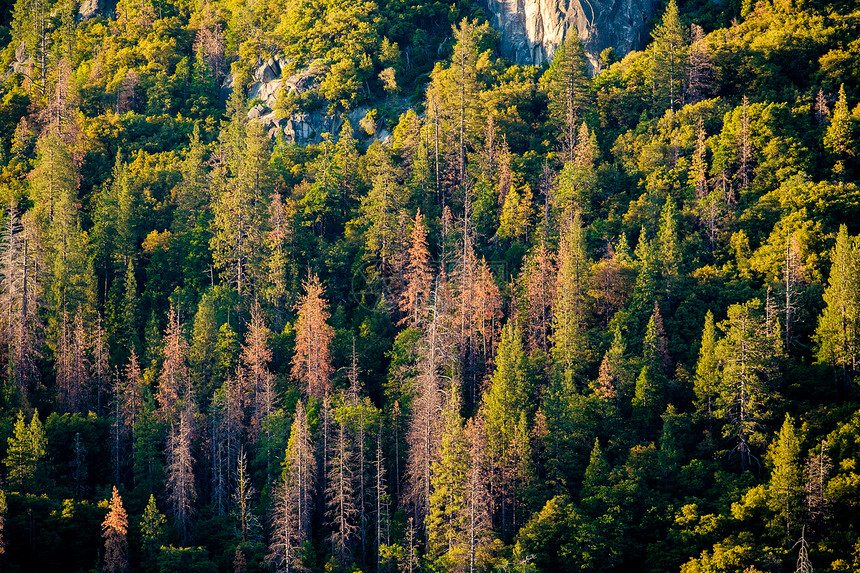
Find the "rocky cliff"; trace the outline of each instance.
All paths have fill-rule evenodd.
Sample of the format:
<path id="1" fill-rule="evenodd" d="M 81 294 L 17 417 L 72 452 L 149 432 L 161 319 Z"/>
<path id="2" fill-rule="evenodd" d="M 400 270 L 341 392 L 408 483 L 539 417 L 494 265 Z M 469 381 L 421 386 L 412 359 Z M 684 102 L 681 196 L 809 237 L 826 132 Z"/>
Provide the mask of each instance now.
<path id="1" fill-rule="evenodd" d="M 501 33 L 502 54 L 519 63 L 540 65 L 550 60 L 557 46 L 571 33 L 577 34 L 585 47 L 593 71 L 599 69 L 598 61 L 599 55 L 606 48 L 613 47 L 619 56 L 643 47 L 648 39 L 647 23 L 661 4 L 659 0 L 484 0 L 492 18 L 492 22 Z"/>

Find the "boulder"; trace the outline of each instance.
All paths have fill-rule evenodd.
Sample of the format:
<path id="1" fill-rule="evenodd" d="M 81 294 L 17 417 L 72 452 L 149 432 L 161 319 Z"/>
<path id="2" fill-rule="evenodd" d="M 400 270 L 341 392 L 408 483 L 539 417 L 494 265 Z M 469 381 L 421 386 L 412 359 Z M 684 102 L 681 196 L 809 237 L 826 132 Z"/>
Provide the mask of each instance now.
<path id="1" fill-rule="evenodd" d="M 584 44 L 592 72 L 599 71 L 599 55 L 605 48 L 614 47 L 619 56 L 645 46 L 649 36 L 647 24 L 661 4 L 655 0 L 483 0 L 492 17 L 491 22 L 501 33 L 501 54 L 518 63 L 540 65 L 551 60 L 556 49 L 569 34 L 577 34 Z"/>
<path id="2" fill-rule="evenodd" d="M 261 104 L 257 104 L 251 108 L 248 112 L 248 119 L 257 119 L 263 116 L 269 111 L 267 107 Z"/>
<path id="3" fill-rule="evenodd" d="M 270 82 L 281 75 L 281 67 L 279 61 L 271 58 L 261 64 L 260 64 L 254 72 L 253 77 L 256 81 L 264 83 Z"/>
<path id="4" fill-rule="evenodd" d="M 307 69 L 305 69 L 296 74 L 283 79 L 283 87 L 287 90 L 287 94 L 294 93 L 301 94 L 318 86 L 319 80 L 316 74 Z"/>
<path id="5" fill-rule="evenodd" d="M 101 11 L 100 0 L 83 0 L 80 5 L 78 12 L 79 20 L 85 21 L 99 15 Z"/>

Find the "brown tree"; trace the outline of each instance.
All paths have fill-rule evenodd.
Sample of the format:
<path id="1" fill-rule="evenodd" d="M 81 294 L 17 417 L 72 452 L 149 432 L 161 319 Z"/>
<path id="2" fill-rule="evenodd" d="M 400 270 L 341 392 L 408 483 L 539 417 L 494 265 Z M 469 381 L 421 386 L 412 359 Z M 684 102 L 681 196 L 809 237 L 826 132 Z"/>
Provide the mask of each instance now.
<path id="1" fill-rule="evenodd" d="M 687 103 L 695 104 L 706 98 L 711 88 L 713 77 L 713 65 L 706 42 L 703 28 L 696 24 L 692 24 L 690 29 L 691 43 L 687 90 Z"/>
<path id="2" fill-rule="evenodd" d="M 226 62 L 225 59 L 225 39 L 224 34 L 219 23 L 216 22 L 210 25 L 205 25 L 200 28 L 195 36 L 194 49 L 201 59 L 205 61 L 212 74 L 212 81 L 214 85 L 220 86 L 220 82 Z"/>
<path id="3" fill-rule="evenodd" d="M 829 502 L 826 491 L 832 467 L 831 457 L 827 453 L 827 441 L 822 439 L 817 448 L 810 453 L 805 470 L 805 500 L 807 511 L 812 522 L 818 531 L 829 512 Z"/>
<path id="4" fill-rule="evenodd" d="M 192 444 L 194 428 L 192 401 L 188 401 L 179 415 L 179 423 L 174 423 L 167 442 L 168 476 L 167 489 L 172 508 L 173 516 L 183 545 L 187 545 L 190 538 L 190 530 L 192 513 L 193 509 L 192 505 L 196 497 L 193 469 Z"/>
<path id="5" fill-rule="evenodd" d="M 80 308 L 70 324 L 68 314 L 64 308 L 62 315 L 57 340 L 56 363 L 56 371 L 59 401 L 63 410 L 71 413 L 80 411 L 87 406 L 89 380 L 86 353 L 87 341 Z"/>
<path id="6" fill-rule="evenodd" d="M 130 570 L 128 558 L 128 544 L 126 536 L 128 529 L 128 518 L 116 486 L 114 486 L 109 506 L 109 511 L 102 525 L 103 536 L 105 540 L 104 571 L 111 573 L 124 573 Z"/>
<path id="7" fill-rule="evenodd" d="M 444 341 L 441 321 L 434 310 L 419 352 L 421 358 L 418 375 L 413 382 L 414 392 L 412 406 L 412 413 L 407 436 L 409 448 L 406 471 L 406 476 L 408 484 L 407 497 L 413 509 L 414 515 L 422 519 L 428 514 L 431 489 L 431 469 L 439 454 L 441 430 L 441 413 L 443 405 L 442 389 L 444 384 L 442 371 L 446 363 L 450 364 L 450 353 Z"/>
<path id="8" fill-rule="evenodd" d="M 95 383 L 95 397 L 96 413 L 101 416 L 102 396 L 109 373 L 109 351 L 106 334 L 103 327 L 102 315 L 99 313 L 97 317 L 95 328 L 90 340 L 91 372 L 91 377 Z"/>
<path id="9" fill-rule="evenodd" d="M 316 476 L 316 458 L 314 454 L 314 445 L 308 424 L 307 412 L 303 403 L 298 401 L 280 481 L 275 490 L 275 501 L 272 519 L 272 534 L 268 557 L 279 569 L 288 572 L 302 569 L 298 554 L 299 548 L 309 538 L 312 497 Z"/>
<path id="10" fill-rule="evenodd" d="M 169 421 L 175 419 L 180 399 L 185 398 L 190 392 L 190 379 L 187 362 L 188 348 L 175 308 L 171 305 L 167 316 L 168 323 L 163 340 L 163 352 L 164 358 L 158 384 L 156 397 L 159 405 L 159 413 L 161 418 Z"/>
<path id="11" fill-rule="evenodd" d="M 419 209 L 414 220 L 410 241 L 411 245 L 409 249 L 407 270 L 405 278 L 406 287 L 400 300 L 400 310 L 406 314 L 402 321 L 411 327 L 415 327 L 423 323 L 427 316 L 432 287 L 432 274 L 429 263 L 430 255 L 427 242 L 427 229 L 424 222 L 424 218 Z"/>
<path id="12" fill-rule="evenodd" d="M 480 569 L 482 550 L 487 547 L 492 539 L 492 500 L 488 484 L 490 480 L 486 452 L 487 441 L 486 430 L 483 417 L 479 414 L 468 421 L 465 428 L 465 436 L 468 444 L 469 464 L 467 475 L 465 502 L 465 531 L 467 535 L 468 558 L 467 571 L 474 573 Z"/>
<path id="13" fill-rule="evenodd" d="M 254 436 L 258 434 L 261 428 L 262 419 L 271 412 L 275 401 L 273 394 L 272 381 L 273 376 L 267 366 L 273 356 L 268 344 L 270 332 L 265 323 L 262 309 L 259 302 L 255 300 L 251 313 L 251 318 L 242 351 L 242 362 L 244 370 L 245 393 L 251 395 L 253 407 L 251 428 Z"/>
<path id="14" fill-rule="evenodd" d="M 523 293 L 524 301 L 525 329 L 529 351 L 539 350 L 543 352 L 548 352 L 550 345 L 552 318 L 552 310 L 555 294 L 555 278 L 556 272 L 552 254 L 547 248 L 545 242 L 541 243 L 528 258 L 520 280 L 520 287 Z"/>
<path id="15" fill-rule="evenodd" d="M 340 565 L 342 572 L 346 570 L 351 552 L 350 547 L 358 530 L 358 511 L 355 488 L 356 475 L 352 466 L 354 455 L 344 419 L 335 420 L 335 433 L 329 445 L 329 451 L 327 473 L 327 486 L 325 491 L 326 503 L 326 517 L 331 529 L 330 541 L 332 545 L 332 553 Z"/>
<path id="16" fill-rule="evenodd" d="M 88 343 L 82 314 L 80 308 L 78 308 L 74 320 L 71 356 L 71 365 L 72 385 L 74 386 L 77 397 L 77 411 L 82 409 L 85 411 L 89 404 L 89 362 L 87 358 L 87 353 Z"/>
<path id="17" fill-rule="evenodd" d="M 142 406 L 142 396 L 141 392 L 142 376 L 140 365 L 134 348 L 130 348 L 129 362 L 125 369 L 121 388 L 120 399 L 122 406 L 122 417 L 127 428 L 133 436 L 136 425 L 138 415 Z"/>
<path id="18" fill-rule="evenodd" d="M 29 213 L 21 217 L 16 207 L 12 206 L 7 210 L 2 235 L 2 248 L 0 252 L 0 307 L 3 311 L 0 315 L 0 335 L 3 345 L 8 348 L 8 377 L 24 393 L 40 378 L 36 360 L 40 358 L 38 337 L 41 327 L 38 310 L 39 300 L 42 292 L 38 270 L 42 267 L 38 255 L 40 249 L 33 216 Z"/>
<path id="19" fill-rule="evenodd" d="M 233 470 L 236 466 L 242 435 L 245 429 L 245 419 L 242 380 L 230 375 L 216 392 L 213 401 L 213 415 L 211 420 L 212 434 L 213 503 L 219 514 L 223 515 L 230 506 L 230 492 L 234 485 L 234 474 Z"/>
<path id="20" fill-rule="evenodd" d="M 292 377 L 303 384 L 303 393 L 319 399 L 330 393 L 332 369 L 329 346 L 334 335 L 334 329 L 326 323 L 330 316 L 325 298 L 325 290 L 318 277 L 311 272 L 308 279 L 303 282 L 304 294 L 293 308 L 299 313 L 296 322 L 296 350 L 292 362 Z"/>

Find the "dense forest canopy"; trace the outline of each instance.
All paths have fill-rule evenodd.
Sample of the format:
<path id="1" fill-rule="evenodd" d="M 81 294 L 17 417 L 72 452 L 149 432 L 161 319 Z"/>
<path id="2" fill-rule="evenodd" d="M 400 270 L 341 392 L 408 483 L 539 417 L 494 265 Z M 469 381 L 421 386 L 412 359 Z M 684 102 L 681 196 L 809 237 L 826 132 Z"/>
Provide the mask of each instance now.
<path id="1" fill-rule="evenodd" d="M 860 2 L 813 0 L 670 0 L 652 23 L 649 45 L 625 56 L 605 49 L 595 70 L 578 38 L 568 38 L 546 67 L 519 65 L 499 57 L 499 38 L 479 4 L 388 0 L 117 0 L 20 0 L 1 3 L 0 127 L 0 570 L 213 572 L 626 571 L 701 573 L 860 571 L 860 161 Z"/>

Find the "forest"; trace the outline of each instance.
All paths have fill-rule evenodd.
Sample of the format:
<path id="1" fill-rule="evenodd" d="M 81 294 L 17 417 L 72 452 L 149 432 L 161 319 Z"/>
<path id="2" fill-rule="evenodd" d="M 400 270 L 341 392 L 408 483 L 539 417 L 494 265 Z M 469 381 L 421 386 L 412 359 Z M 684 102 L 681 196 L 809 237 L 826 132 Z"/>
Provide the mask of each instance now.
<path id="1" fill-rule="evenodd" d="M 117 0 L 5 0 L 0 3 L 0 491 L 0 572 L 216 573 L 309 572 L 615 572 L 681 573 L 860 572 L 860 188 L 860 3 L 856 0 L 670 0 L 657 11 L 646 48 L 623 55 L 607 48 L 595 60 L 573 34 L 544 66 L 519 65 L 500 56 L 500 37 L 478 2 L 383 0 Z"/>

